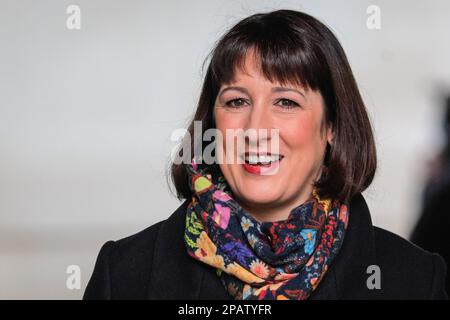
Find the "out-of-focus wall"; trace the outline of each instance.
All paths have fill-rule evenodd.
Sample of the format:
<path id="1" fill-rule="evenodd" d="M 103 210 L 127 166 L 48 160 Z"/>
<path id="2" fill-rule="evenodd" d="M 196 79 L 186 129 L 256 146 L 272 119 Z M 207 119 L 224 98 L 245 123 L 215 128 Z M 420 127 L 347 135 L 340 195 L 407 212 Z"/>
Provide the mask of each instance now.
<path id="1" fill-rule="evenodd" d="M 0 0 L 0 299 L 55 298 L 80 299 L 91 273 L 99 248 L 105 241 L 125 237 L 167 217 L 180 204 L 167 188 L 165 172 L 170 151 L 174 145 L 169 138 L 174 129 L 185 127 L 194 109 L 200 91 L 202 76 L 202 62 L 218 37 L 241 18 L 257 12 L 283 8 L 302 10 L 319 18 L 334 30 L 347 53 L 374 125 L 379 157 L 379 170 L 372 186 L 364 193 L 375 224 L 407 237 L 417 218 L 426 159 L 440 147 L 440 109 L 435 100 L 436 88 L 450 84 L 450 2 L 446 1 L 295 1 L 176 1 Z M 77 264 L 81 268 L 82 284 L 80 291 L 66 289 L 66 267 Z M 68 30 L 66 8 L 73 3 L 81 8 L 81 30 Z M 369 30 L 366 25 L 368 5 L 377 5 L 381 10 L 381 30 Z"/>

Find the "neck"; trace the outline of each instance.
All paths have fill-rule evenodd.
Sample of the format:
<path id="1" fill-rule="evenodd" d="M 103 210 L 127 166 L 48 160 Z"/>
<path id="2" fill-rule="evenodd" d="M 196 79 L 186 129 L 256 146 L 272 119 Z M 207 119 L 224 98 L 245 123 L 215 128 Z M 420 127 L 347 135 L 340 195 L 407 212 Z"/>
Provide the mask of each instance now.
<path id="1" fill-rule="evenodd" d="M 312 185 L 308 185 L 303 191 L 300 196 L 293 199 L 289 199 L 281 203 L 276 202 L 276 204 L 268 203 L 270 204 L 252 203 L 244 203 L 240 201 L 242 208 L 258 221 L 261 222 L 271 222 L 282 221 L 287 220 L 292 210 L 297 207 L 306 202 L 309 198 L 312 192 Z"/>

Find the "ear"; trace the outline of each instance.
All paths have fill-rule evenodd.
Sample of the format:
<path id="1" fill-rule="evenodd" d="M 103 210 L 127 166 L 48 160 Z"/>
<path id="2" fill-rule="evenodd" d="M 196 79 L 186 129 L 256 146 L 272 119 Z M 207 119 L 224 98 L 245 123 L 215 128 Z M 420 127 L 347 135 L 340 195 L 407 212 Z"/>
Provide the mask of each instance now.
<path id="1" fill-rule="evenodd" d="M 330 124 L 327 129 L 327 133 L 326 134 L 327 138 L 327 142 L 331 145 L 333 144 L 334 137 L 334 133 L 332 125 Z"/>

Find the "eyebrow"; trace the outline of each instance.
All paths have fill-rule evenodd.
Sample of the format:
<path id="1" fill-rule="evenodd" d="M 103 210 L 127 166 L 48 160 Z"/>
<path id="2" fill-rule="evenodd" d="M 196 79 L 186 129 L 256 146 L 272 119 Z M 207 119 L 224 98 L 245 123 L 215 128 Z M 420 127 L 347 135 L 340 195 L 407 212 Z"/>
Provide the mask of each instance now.
<path id="1" fill-rule="evenodd" d="M 304 93 L 298 90 L 292 88 L 280 87 L 275 87 L 270 91 L 275 92 L 283 92 L 290 91 L 295 92 L 299 94 L 305 98 L 306 98 Z"/>
<path id="2" fill-rule="evenodd" d="M 218 96 L 220 96 L 227 91 L 234 90 L 242 92 L 248 95 L 249 95 L 249 93 L 247 89 L 243 87 L 237 86 L 230 86 L 224 88 L 219 92 Z M 305 98 L 305 94 L 298 90 L 292 88 L 282 87 L 274 87 L 270 90 L 273 92 L 286 92 L 290 91 L 295 92 L 299 94 Z"/>

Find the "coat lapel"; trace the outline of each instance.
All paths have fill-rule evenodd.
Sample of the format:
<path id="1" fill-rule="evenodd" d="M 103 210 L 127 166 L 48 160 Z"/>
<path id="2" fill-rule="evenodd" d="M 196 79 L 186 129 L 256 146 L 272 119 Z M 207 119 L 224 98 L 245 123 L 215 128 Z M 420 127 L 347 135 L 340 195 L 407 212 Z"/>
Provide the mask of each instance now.
<path id="1" fill-rule="evenodd" d="M 362 194 L 358 193 L 352 199 L 349 206 L 349 223 L 341 250 L 322 281 L 310 297 L 312 299 L 367 299 L 376 297 L 377 290 L 369 290 L 366 283 L 369 276 L 366 272 L 368 266 L 376 264 L 375 236 L 368 206 Z"/>
<path id="2" fill-rule="evenodd" d="M 152 269 L 148 297 L 152 299 L 231 299 L 220 281 L 213 268 L 190 257 L 187 253 L 183 239 L 186 209 L 188 203 L 187 199 L 161 226 L 154 248 Z M 362 195 L 358 193 L 351 201 L 349 207 L 349 224 L 341 250 L 317 289 L 312 293 L 310 300 L 336 299 L 367 298 L 373 297 L 373 293 L 367 289 L 366 282 L 369 275 L 365 272 L 369 265 L 376 264 L 373 228 L 368 207 Z"/>

